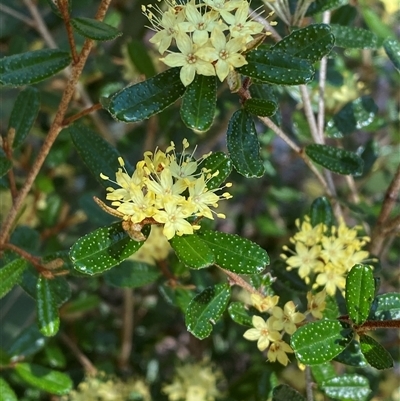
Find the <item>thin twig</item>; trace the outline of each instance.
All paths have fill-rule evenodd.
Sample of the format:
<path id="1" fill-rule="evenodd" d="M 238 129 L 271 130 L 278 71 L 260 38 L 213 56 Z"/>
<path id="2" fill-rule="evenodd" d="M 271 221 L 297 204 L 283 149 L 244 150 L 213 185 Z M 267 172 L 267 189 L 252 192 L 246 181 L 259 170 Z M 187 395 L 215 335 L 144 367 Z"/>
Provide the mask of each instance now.
<path id="1" fill-rule="evenodd" d="M 312 108 L 311 101 L 307 86 L 303 84 L 299 86 L 303 103 L 305 113 L 308 123 L 312 137 L 315 143 L 321 143 L 318 133 L 317 125 L 316 122 Z"/>
<path id="2" fill-rule="evenodd" d="M 249 14 L 250 14 L 252 19 L 257 22 L 263 25 L 265 30 L 270 33 L 270 36 L 277 42 L 278 42 L 282 39 L 278 32 L 274 29 L 267 19 L 261 15 L 254 14 L 254 10 L 250 9 L 249 10 Z"/>
<path id="3" fill-rule="evenodd" d="M 311 370 L 310 366 L 306 366 L 305 370 L 306 382 L 306 393 L 307 401 L 312 401 L 314 400 L 313 393 L 313 383 L 312 379 Z"/>
<path id="4" fill-rule="evenodd" d="M 1 11 L 21 21 L 22 21 L 29 26 L 35 28 L 35 22 L 23 14 L 17 11 L 12 8 L 0 3 L 0 11 Z"/>
<path id="5" fill-rule="evenodd" d="M 220 266 L 216 265 L 219 269 L 220 269 L 228 276 L 230 281 L 232 285 L 237 285 L 241 287 L 250 293 L 259 295 L 264 298 L 264 295 L 260 292 L 251 286 L 250 284 L 237 274 L 225 269 Z"/>
<path id="6" fill-rule="evenodd" d="M 11 163 L 13 160 L 13 151 L 12 147 L 15 136 L 15 130 L 12 126 L 8 132 L 6 137 L 2 141 L 2 147 L 6 156 Z M 17 195 L 17 190 L 15 177 L 13 168 L 11 168 L 7 173 L 8 178 L 10 186 L 10 190 L 13 202 Z"/>
<path id="7" fill-rule="evenodd" d="M 76 114 L 63 120 L 62 124 L 64 127 L 70 125 L 70 124 L 86 115 L 87 115 L 93 112 L 102 108 L 102 105 L 99 103 L 97 103 L 87 108 Z"/>
<path id="8" fill-rule="evenodd" d="M 118 365 L 121 370 L 127 370 L 132 349 L 132 344 L 134 324 L 134 290 L 130 288 L 124 288 L 123 291 L 123 314 L 121 346 L 120 353 L 118 359 Z"/>
<path id="9" fill-rule="evenodd" d="M 62 15 L 67 33 L 68 40 L 74 64 L 77 64 L 79 59 L 78 56 L 76 48 L 74 36 L 73 31 L 71 24 L 69 11 L 68 6 L 68 0 L 59 0 L 57 1 L 58 7 Z"/>

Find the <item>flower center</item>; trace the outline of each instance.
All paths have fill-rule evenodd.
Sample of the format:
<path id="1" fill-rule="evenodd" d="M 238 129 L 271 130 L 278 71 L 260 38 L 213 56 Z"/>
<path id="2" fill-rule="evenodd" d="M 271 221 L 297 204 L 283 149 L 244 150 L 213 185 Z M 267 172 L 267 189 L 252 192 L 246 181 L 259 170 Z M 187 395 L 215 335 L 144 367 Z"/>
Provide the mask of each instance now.
<path id="1" fill-rule="evenodd" d="M 221 59 L 226 60 L 228 58 L 229 54 L 225 49 L 221 51 L 220 50 L 219 57 Z"/>
<path id="2" fill-rule="evenodd" d="M 193 53 L 189 53 L 186 58 L 188 64 L 193 64 L 197 62 L 197 58 Z"/>

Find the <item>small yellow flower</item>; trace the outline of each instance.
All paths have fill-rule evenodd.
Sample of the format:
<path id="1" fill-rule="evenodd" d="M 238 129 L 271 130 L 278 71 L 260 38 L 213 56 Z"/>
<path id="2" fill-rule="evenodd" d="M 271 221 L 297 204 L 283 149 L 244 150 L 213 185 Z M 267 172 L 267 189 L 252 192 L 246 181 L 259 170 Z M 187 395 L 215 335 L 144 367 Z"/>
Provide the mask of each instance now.
<path id="1" fill-rule="evenodd" d="M 293 351 L 289 344 L 280 339 L 271 344 L 267 354 L 268 360 L 271 362 L 275 362 L 277 359 L 279 363 L 280 363 L 285 366 L 290 362 L 287 353 L 293 353 Z"/>
<path id="2" fill-rule="evenodd" d="M 251 294 L 251 298 L 252 304 L 255 308 L 261 312 L 270 312 L 274 306 L 276 306 L 279 301 L 279 296 L 275 295 L 276 296 L 269 296 L 263 297 L 258 294 Z"/>
<path id="3" fill-rule="evenodd" d="M 273 315 L 267 320 L 271 320 L 272 327 L 276 330 L 283 330 L 290 335 L 294 333 L 297 329 L 297 325 L 305 319 L 305 315 L 299 312 L 296 312 L 296 307 L 293 301 L 290 301 L 285 304 L 283 309 L 278 306 L 273 307 L 271 314 Z"/>
<path id="4" fill-rule="evenodd" d="M 307 299 L 308 303 L 307 308 L 314 318 L 318 319 L 322 319 L 323 315 L 322 312 L 325 310 L 326 306 L 326 291 L 325 289 L 321 291 L 314 295 L 313 296 L 312 292 L 307 292 Z"/>
<path id="5" fill-rule="evenodd" d="M 257 346 L 260 351 L 267 349 L 271 341 L 278 341 L 281 337 L 280 333 L 272 328 L 270 320 L 266 321 L 261 317 L 257 316 L 253 316 L 252 323 L 254 327 L 246 331 L 243 335 L 244 338 L 250 341 L 257 341 Z"/>
<path id="6" fill-rule="evenodd" d="M 313 289 L 319 286 L 324 286 L 328 295 L 334 296 L 337 288 L 341 291 L 343 291 L 345 287 L 346 281 L 343 270 L 339 270 L 331 264 L 327 264 L 324 268 L 324 272 L 319 274 L 316 279 L 316 283 L 313 285 Z"/>
<path id="7" fill-rule="evenodd" d="M 311 247 L 317 244 L 321 241 L 324 232 L 326 228 L 322 223 L 317 225 L 313 227 L 310 222 L 309 216 L 306 216 L 304 220 L 301 224 L 299 219 L 296 220 L 296 225 L 299 229 L 299 232 L 296 233 L 293 238 L 294 242 L 302 242 L 305 246 Z"/>

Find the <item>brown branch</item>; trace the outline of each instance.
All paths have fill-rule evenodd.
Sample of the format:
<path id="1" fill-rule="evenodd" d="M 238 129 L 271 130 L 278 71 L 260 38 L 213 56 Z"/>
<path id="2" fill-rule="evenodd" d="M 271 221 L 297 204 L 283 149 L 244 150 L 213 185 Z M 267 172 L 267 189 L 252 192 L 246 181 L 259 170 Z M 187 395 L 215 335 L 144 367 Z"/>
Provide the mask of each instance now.
<path id="1" fill-rule="evenodd" d="M 65 26 L 67 33 L 68 40 L 73 60 L 73 64 L 77 64 L 79 60 L 79 58 L 77 52 L 74 38 L 73 29 L 71 24 L 69 11 L 68 6 L 68 4 L 69 0 L 57 0 L 57 4 L 63 18 Z"/>
<path id="2" fill-rule="evenodd" d="M 224 272 L 228 277 L 231 285 L 236 285 L 241 287 L 251 294 L 255 294 L 259 295 L 264 298 L 264 294 L 254 288 L 246 281 L 240 276 L 237 274 L 225 269 L 220 266 L 216 265 L 216 266 Z"/>
<path id="3" fill-rule="evenodd" d="M 100 103 L 96 103 L 90 107 L 85 109 L 78 113 L 72 116 L 67 118 L 62 121 L 62 124 L 64 127 L 69 125 L 75 121 L 93 112 L 102 108 L 102 106 Z"/>
<path id="4" fill-rule="evenodd" d="M 11 127 L 8 132 L 7 135 L 2 142 L 2 146 L 5 154 L 8 159 L 12 162 L 13 156 L 13 152 L 12 145 L 14 141 L 15 135 L 15 129 Z M 17 195 L 17 190 L 15 177 L 13 168 L 11 168 L 7 173 L 8 178 L 10 186 L 11 196 L 12 194 L 12 201 L 13 199 L 13 202 Z"/>

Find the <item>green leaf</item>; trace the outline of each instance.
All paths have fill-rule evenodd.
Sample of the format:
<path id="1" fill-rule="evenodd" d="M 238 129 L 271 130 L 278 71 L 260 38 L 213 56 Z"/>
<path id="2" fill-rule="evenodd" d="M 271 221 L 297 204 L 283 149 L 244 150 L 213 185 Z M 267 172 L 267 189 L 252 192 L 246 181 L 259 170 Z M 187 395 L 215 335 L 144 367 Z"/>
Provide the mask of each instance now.
<path id="1" fill-rule="evenodd" d="M 229 314 L 233 321 L 239 324 L 246 326 L 252 327 L 252 317 L 247 310 L 242 302 L 233 302 L 229 305 L 228 310 Z"/>
<path id="2" fill-rule="evenodd" d="M 372 7 L 361 4 L 361 7 L 358 7 L 362 14 L 365 22 L 368 28 L 378 36 L 380 43 L 388 38 L 393 38 L 395 37 L 394 33 L 389 25 L 385 23 L 382 19 L 382 17 L 377 14 Z"/>
<path id="3" fill-rule="evenodd" d="M 138 242 L 131 239 L 122 227 L 121 222 L 117 222 L 109 226 L 100 228 L 78 239 L 71 248 L 70 253 L 70 257 L 74 265 L 75 269 L 84 274 L 92 275 L 102 273 L 117 265 L 134 253 L 142 246 L 144 242 Z"/>
<path id="4" fill-rule="evenodd" d="M 367 335 L 362 335 L 360 338 L 360 344 L 361 350 L 366 359 L 371 366 L 379 370 L 387 369 L 392 368 L 394 363 L 393 359 L 388 351 L 384 347 L 371 337 Z"/>
<path id="5" fill-rule="evenodd" d="M 44 348 L 44 352 L 46 357 L 47 363 L 50 367 L 55 368 L 63 369 L 66 367 L 67 363 L 66 357 L 62 350 L 58 345 L 53 344 L 49 344 Z"/>
<path id="6" fill-rule="evenodd" d="M 322 364 L 312 366 L 311 369 L 312 374 L 315 380 L 318 385 L 321 385 L 322 382 L 337 376 L 335 375 L 337 375 L 334 368 L 333 367 L 331 362 L 327 362 Z"/>
<path id="7" fill-rule="evenodd" d="M 230 174 L 232 170 L 232 162 L 226 154 L 222 152 L 214 152 L 204 160 L 200 167 L 198 171 L 199 172 L 203 169 L 210 170 L 211 175 L 218 170 L 219 174 L 211 179 L 207 182 L 207 186 L 208 190 L 219 188 L 226 179 Z"/>
<path id="8" fill-rule="evenodd" d="M 373 99 L 369 96 L 363 96 L 355 100 L 347 103 L 338 113 L 334 115 L 332 119 L 327 122 L 326 131 L 327 136 L 337 138 L 341 138 L 352 133 L 357 130 L 369 125 L 372 123 L 378 111 L 378 108 Z"/>
<path id="9" fill-rule="evenodd" d="M 37 298 L 37 319 L 39 328 L 42 334 L 48 337 L 53 336 L 58 333 L 60 322 L 56 300 L 50 284 L 48 279 L 44 278 L 43 276 L 39 276 L 37 283 Z"/>
<path id="10" fill-rule="evenodd" d="M 213 287 L 209 287 L 204 290 L 193 298 L 189 304 L 186 312 L 185 321 L 188 331 L 198 338 L 203 339 L 209 336 L 212 330 L 212 324 L 214 324 L 220 319 L 228 304 L 230 297 L 230 288 L 229 284 L 218 284 Z"/>
<path id="11" fill-rule="evenodd" d="M 17 338 L 14 341 L 6 351 L 12 356 L 27 357 L 34 354 L 44 347 L 46 343 L 47 338 L 42 335 L 38 328 L 36 323 L 21 331 Z"/>
<path id="12" fill-rule="evenodd" d="M 273 391 L 272 397 L 272 401 L 306 401 L 304 397 L 297 391 L 288 385 L 282 384 L 274 388 Z"/>
<path id="13" fill-rule="evenodd" d="M 6 381 L 0 376 L 0 393 L 2 401 L 18 401 L 16 394 Z"/>
<path id="14" fill-rule="evenodd" d="M 359 148 L 357 153 L 359 154 L 362 159 L 364 163 L 363 173 L 362 176 L 364 176 L 370 173 L 375 162 L 378 158 L 380 154 L 379 144 L 378 141 L 377 141 L 373 139 L 369 139 L 363 147 Z"/>
<path id="15" fill-rule="evenodd" d="M 130 260 L 126 260 L 119 265 L 108 271 L 104 275 L 104 279 L 108 284 L 116 287 L 129 288 L 137 288 L 155 282 L 160 277 L 161 273 L 157 267 L 141 262 Z"/>
<path id="16" fill-rule="evenodd" d="M 346 365 L 358 367 L 363 367 L 368 365 L 368 364 L 362 352 L 361 351 L 360 344 L 354 337 L 349 345 L 338 355 L 333 360 Z"/>
<path id="17" fill-rule="evenodd" d="M 322 196 L 323 197 L 316 198 L 313 202 L 310 209 L 310 213 L 311 225 L 314 227 L 319 224 L 322 223 L 328 227 L 328 228 L 332 226 L 334 222 L 334 216 L 332 207 L 329 201 L 326 197 Z"/>
<path id="18" fill-rule="evenodd" d="M 270 100 L 261 99 L 257 98 L 251 98 L 246 100 L 243 106 L 246 111 L 256 116 L 261 116 L 266 117 L 274 115 L 277 109 L 277 104 Z"/>
<path id="19" fill-rule="evenodd" d="M 224 233 L 210 230 L 203 230 L 197 235 L 207 244 L 214 254 L 215 258 L 216 264 L 223 268 L 238 274 L 254 274 L 262 272 L 269 263 L 269 258 L 267 252 L 259 246 L 247 239 L 241 237 L 237 235 Z"/>
<path id="20" fill-rule="evenodd" d="M 377 48 L 377 38 L 375 34 L 370 31 L 365 29 L 347 26 L 331 24 L 332 32 L 335 37 L 335 46 L 346 48 Z"/>
<path id="21" fill-rule="evenodd" d="M 273 51 L 280 51 L 286 54 L 292 55 L 301 59 L 305 59 L 313 63 L 317 62 L 330 52 L 333 47 L 335 42 L 335 38 L 331 31 L 330 26 L 325 24 L 313 24 L 301 29 L 295 30 L 289 35 L 285 37 L 270 49 Z"/>
<path id="22" fill-rule="evenodd" d="M 297 329 L 291 338 L 291 345 L 299 361 L 304 364 L 313 366 L 327 362 L 331 360 L 345 349 L 352 339 L 352 334 L 351 329 L 344 328 L 339 321 L 326 319 L 306 324 Z"/>
<path id="23" fill-rule="evenodd" d="M 12 163 L 6 155 L 3 149 L 0 146 L 0 177 L 4 176 L 12 167 Z"/>
<path id="24" fill-rule="evenodd" d="M 49 369 L 39 365 L 28 363 L 19 363 L 15 365 L 15 370 L 19 377 L 29 384 L 42 390 L 52 394 L 61 395 L 67 394 L 71 390 L 73 383 L 69 376 L 63 373 Z"/>
<path id="25" fill-rule="evenodd" d="M 400 71 L 400 42 L 393 38 L 388 38 L 383 41 L 383 46 L 387 55 L 394 65 L 396 69 Z"/>
<path id="26" fill-rule="evenodd" d="M 108 181 L 100 178 L 100 173 L 102 173 L 114 180 L 116 172 L 121 168 L 118 159 L 121 155 L 113 146 L 89 128 L 80 124 L 73 124 L 67 129 L 78 153 L 93 175 L 101 185 L 105 188 L 109 187 L 111 183 Z M 129 163 L 125 161 L 125 167 L 129 173 L 133 170 Z"/>
<path id="27" fill-rule="evenodd" d="M 239 173 L 248 178 L 257 177 L 262 177 L 265 171 L 263 162 L 260 156 L 260 145 L 252 116 L 247 111 L 239 109 L 234 113 L 229 122 L 227 133 L 227 146 L 229 154 L 235 168 Z"/>
<path id="28" fill-rule="evenodd" d="M 308 16 L 323 12 L 324 11 L 331 10 L 335 8 L 337 8 L 344 5 L 348 3 L 348 0 L 315 0 L 314 3 L 313 1 L 307 11 L 306 15 Z"/>
<path id="29" fill-rule="evenodd" d="M 33 87 L 27 87 L 19 93 L 13 107 L 8 126 L 8 131 L 11 127 L 15 129 L 15 137 L 12 145 L 13 149 L 18 148 L 23 143 L 34 123 L 38 114 L 40 107 L 40 98 L 38 90 Z"/>
<path id="30" fill-rule="evenodd" d="M 15 86 L 20 86 L 27 85 L 39 82 L 49 77 L 54 75 L 69 65 L 71 61 L 70 53 L 56 49 L 45 49 L 41 50 L 33 51 L 17 54 L 0 59 L 0 83 L 4 85 Z"/>
<path id="31" fill-rule="evenodd" d="M 78 33 L 87 38 L 100 41 L 106 41 L 114 39 L 117 37 L 122 35 L 122 32 L 110 25 L 104 22 L 89 18 L 82 17 L 79 17 L 71 19 L 71 23 Z"/>
<path id="32" fill-rule="evenodd" d="M 3 350 L 5 349 L 0 348 L 0 368 L 6 367 L 10 364 L 11 360 L 11 356 L 5 351 Z M 1 395 L 1 391 L 0 393 Z"/>
<path id="33" fill-rule="evenodd" d="M 137 84 L 128 87 L 113 95 L 108 104 L 107 109 L 115 119 L 125 122 L 134 122 L 146 119 L 160 112 L 172 104 L 184 94 L 185 88 L 180 79 L 180 68 L 172 68 L 164 72 Z"/>
<path id="34" fill-rule="evenodd" d="M 0 269 L 0 298 L 4 297 L 19 281 L 21 277 L 23 272 L 27 266 L 27 264 L 25 260 L 21 258 L 12 261 Z"/>
<path id="35" fill-rule="evenodd" d="M 181 117 L 186 126 L 198 132 L 206 132 L 211 126 L 215 117 L 217 94 L 217 80 L 215 76 L 196 75 L 194 81 L 187 87 L 182 99 L 182 102 L 180 112 Z"/>
<path id="36" fill-rule="evenodd" d="M 268 49 L 261 48 L 248 52 L 246 59 L 249 63 L 240 68 L 236 69 L 242 74 L 263 82 L 267 82 L 275 84 L 290 85 L 296 85 L 310 83 L 314 76 L 314 69 L 309 61 L 278 51 L 272 51 Z"/>
<path id="37" fill-rule="evenodd" d="M 136 39 L 132 39 L 127 45 L 128 54 L 132 62 L 136 68 L 140 73 L 144 75 L 148 78 L 156 75 L 156 72 L 152 58 L 149 55 L 149 49 L 140 41 Z"/>
<path id="38" fill-rule="evenodd" d="M 362 376 L 355 374 L 345 374 L 338 377 L 334 377 L 322 383 L 321 388 L 329 397 L 346 401 L 361 401 L 366 400 L 371 391 L 369 387 L 368 379 Z"/>
<path id="39" fill-rule="evenodd" d="M 374 297 L 375 289 L 375 284 L 371 265 L 356 264 L 351 269 L 346 279 L 346 296 L 345 294 L 347 308 L 349 316 L 355 324 L 359 325 L 365 322 L 369 314 Z"/>
<path id="40" fill-rule="evenodd" d="M 305 153 L 316 163 L 338 174 L 359 176 L 363 171 L 363 160 L 355 153 L 342 149 L 326 145 L 312 144 L 305 147 Z"/>
<path id="41" fill-rule="evenodd" d="M 187 266 L 191 268 L 198 269 L 205 268 L 215 263 L 214 255 L 210 248 L 195 234 L 191 235 L 175 236 L 169 241 L 176 254 L 179 260 Z"/>
<path id="42" fill-rule="evenodd" d="M 388 293 L 376 296 L 371 307 L 371 310 L 368 319 L 371 320 L 400 320 L 400 293 Z"/>

